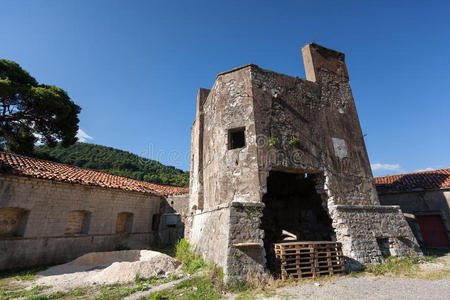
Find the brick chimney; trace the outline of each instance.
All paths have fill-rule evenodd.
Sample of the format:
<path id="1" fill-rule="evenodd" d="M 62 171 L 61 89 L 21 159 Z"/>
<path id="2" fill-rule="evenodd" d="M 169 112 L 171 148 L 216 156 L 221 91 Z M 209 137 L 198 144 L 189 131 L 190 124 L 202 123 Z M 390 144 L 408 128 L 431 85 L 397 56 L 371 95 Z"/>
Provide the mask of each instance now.
<path id="1" fill-rule="evenodd" d="M 334 50 L 323 47 L 314 43 L 312 43 L 307 45 L 302 48 L 302 54 L 304 62 L 306 77 L 307 80 L 314 82 L 320 82 L 323 76 L 322 77 L 323 72 L 331 73 L 336 76 L 342 79 L 348 80 L 348 73 L 345 62 L 345 54 Z"/>

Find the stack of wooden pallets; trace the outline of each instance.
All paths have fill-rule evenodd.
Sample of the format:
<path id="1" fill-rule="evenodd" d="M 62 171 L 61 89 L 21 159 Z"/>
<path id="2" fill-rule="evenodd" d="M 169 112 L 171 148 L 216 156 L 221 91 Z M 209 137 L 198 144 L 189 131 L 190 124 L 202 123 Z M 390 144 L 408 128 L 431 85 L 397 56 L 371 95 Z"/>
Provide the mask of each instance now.
<path id="1" fill-rule="evenodd" d="M 345 270 L 341 243 L 324 241 L 312 241 L 310 242 L 294 242 L 278 243 L 274 244 L 276 257 L 281 263 L 281 274 L 282 280 L 292 277 L 295 278 L 316 277 L 324 275 L 335 275 L 344 274 Z"/>

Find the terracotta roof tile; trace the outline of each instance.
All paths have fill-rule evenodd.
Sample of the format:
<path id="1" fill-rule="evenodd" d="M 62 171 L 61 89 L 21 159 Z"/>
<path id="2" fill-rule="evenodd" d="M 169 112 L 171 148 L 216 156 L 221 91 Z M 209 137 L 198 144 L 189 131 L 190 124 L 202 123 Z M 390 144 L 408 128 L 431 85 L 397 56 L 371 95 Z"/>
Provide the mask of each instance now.
<path id="1" fill-rule="evenodd" d="M 450 168 L 419 172 L 414 173 L 393 175 L 378 177 L 374 178 L 374 182 L 379 193 L 399 192 L 403 191 L 426 190 L 433 190 L 450 188 Z"/>
<path id="2" fill-rule="evenodd" d="M 188 188 L 184 187 L 178 187 L 156 184 L 115 175 L 110 174 L 100 171 L 79 168 L 74 166 L 38 159 L 7 153 L 0 151 L 0 173 L 17 175 L 43 179 L 47 179 L 62 182 L 72 183 L 124 190 L 157 195 L 171 195 L 184 194 L 188 193 Z"/>

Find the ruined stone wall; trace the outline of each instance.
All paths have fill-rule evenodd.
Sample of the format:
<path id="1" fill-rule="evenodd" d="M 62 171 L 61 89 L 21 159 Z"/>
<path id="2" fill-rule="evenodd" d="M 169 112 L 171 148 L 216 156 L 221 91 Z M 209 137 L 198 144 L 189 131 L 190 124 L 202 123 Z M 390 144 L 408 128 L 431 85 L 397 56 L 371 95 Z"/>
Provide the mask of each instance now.
<path id="1" fill-rule="evenodd" d="M 223 267 L 226 277 L 244 278 L 248 272 L 261 270 L 265 264 L 265 251 L 262 244 L 263 234 L 260 229 L 262 208 L 247 218 L 249 209 L 241 209 L 246 205 L 263 207 L 262 199 L 267 190 L 267 181 L 270 171 L 290 172 L 298 174 L 313 173 L 318 179 L 315 187 L 322 200 L 322 206 L 332 219 L 334 231 L 329 238 L 343 242 L 348 267 L 379 261 L 382 250 L 388 249 L 394 255 L 403 256 L 416 242 L 399 208 L 384 208 L 380 206 L 373 181 L 371 169 L 352 94 L 343 54 L 311 43 L 302 49 L 307 80 L 280 74 L 262 69 L 254 65 L 248 65 L 218 75 L 214 85 L 202 107 L 203 128 L 193 128 L 192 134 L 202 133 L 201 143 L 196 135 L 192 137 L 195 154 L 201 144 L 203 154 L 202 166 L 197 173 L 202 174 L 204 206 L 196 207 L 197 195 L 191 197 L 191 214 L 186 223 L 186 236 L 207 261 L 213 262 Z M 229 148 L 230 129 L 245 128 L 245 147 Z M 190 181 L 195 185 L 195 176 Z"/>
<path id="2" fill-rule="evenodd" d="M 174 244 L 180 239 L 184 237 L 184 233 L 185 229 L 186 219 L 190 211 L 189 202 L 189 194 L 185 194 L 183 195 L 175 195 L 167 196 L 165 200 L 161 202 L 160 214 L 160 218 L 158 232 L 159 242 L 163 244 Z M 168 215 L 172 217 L 175 215 L 177 219 L 177 224 L 174 226 L 167 224 L 166 219 Z"/>
<path id="3" fill-rule="evenodd" d="M 264 204 L 260 203 L 238 202 L 231 202 L 222 204 L 191 216 L 187 217 L 188 229 L 186 233 L 187 238 L 191 244 L 195 247 L 195 251 L 201 255 L 206 261 L 214 263 L 223 268 L 226 281 L 241 279 L 245 279 L 247 272 L 263 272 L 265 264 L 265 257 L 263 245 L 263 231 L 259 228 Z"/>
<path id="4" fill-rule="evenodd" d="M 219 75 L 204 105 L 203 162 L 204 193 L 205 208 L 212 207 L 222 203 L 228 203 L 233 201 L 244 202 L 260 202 L 259 191 L 258 168 L 256 158 L 256 137 L 253 119 L 253 109 L 249 68 L 243 68 L 239 71 Z M 228 150 L 228 131 L 233 128 L 245 128 L 246 147 Z"/>
<path id="5" fill-rule="evenodd" d="M 389 242 L 390 250 L 390 255 L 402 257 L 411 252 L 412 247 L 421 255 L 420 248 L 410 228 L 404 218 L 399 206 L 352 206 L 339 205 L 329 208 L 333 221 L 333 226 L 336 232 L 337 240 L 341 242 L 343 246 L 343 251 L 346 256 L 346 265 L 351 269 L 357 269 L 363 264 L 369 264 L 381 262 L 382 255 L 380 242 L 384 239 Z"/>
<path id="6" fill-rule="evenodd" d="M 247 274 L 264 272 L 266 261 L 263 240 L 264 232 L 260 227 L 261 223 L 262 211 L 264 207 L 264 203 L 258 203 L 234 202 L 231 204 L 230 217 L 229 250 L 227 266 L 227 277 L 240 280 L 245 280 Z"/>
<path id="7" fill-rule="evenodd" d="M 202 88 L 198 90 L 197 99 L 197 104 L 196 117 L 193 125 L 191 129 L 191 143 L 190 166 L 190 184 L 189 188 L 190 192 L 190 208 L 194 210 L 200 209 L 199 210 L 203 209 L 204 204 L 203 189 L 203 144 L 204 120 L 203 105 L 207 98 L 210 91 Z"/>
<path id="8" fill-rule="evenodd" d="M 27 211 L 25 224 L 22 236 L 4 237 L 0 238 L 0 269 L 5 269 L 59 263 L 65 262 L 88 252 L 113 250 L 117 247 L 124 247 L 135 248 L 146 247 L 154 240 L 155 234 L 151 227 L 153 214 L 158 213 L 161 199 L 155 196 L 131 192 L 70 184 L 30 178 L 11 176 L 1 176 L 0 181 L 0 208 L 20 208 Z M 69 215 L 74 211 L 84 211 L 89 213 L 87 233 L 75 234 L 65 234 Z M 133 214 L 133 224 L 131 233 L 120 233 L 116 234 L 117 218 L 120 212 L 128 212 Z"/>
<path id="9" fill-rule="evenodd" d="M 225 275 L 227 272 L 227 260 L 229 253 L 229 241 L 230 213 L 229 204 L 224 204 L 206 209 L 201 212 L 191 216 L 188 216 L 186 220 L 186 226 L 187 230 L 185 232 L 187 239 L 194 248 L 196 252 L 200 254 L 207 262 L 213 262 L 223 268 Z"/>
<path id="10" fill-rule="evenodd" d="M 266 186 L 268 173 L 270 169 L 290 171 L 321 172 L 326 175 L 328 182 L 328 189 L 334 196 L 328 201 L 332 204 L 349 204 L 356 205 L 379 204 L 372 180 L 372 175 L 357 115 L 348 80 L 344 79 L 315 83 L 304 80 L 254 67 L 252 71 L 252 77 L 255 111 L 255 121 L 260 144 L 258 148 L 258 161 L 260 168 L 260 180 L 262 188 Z"/>

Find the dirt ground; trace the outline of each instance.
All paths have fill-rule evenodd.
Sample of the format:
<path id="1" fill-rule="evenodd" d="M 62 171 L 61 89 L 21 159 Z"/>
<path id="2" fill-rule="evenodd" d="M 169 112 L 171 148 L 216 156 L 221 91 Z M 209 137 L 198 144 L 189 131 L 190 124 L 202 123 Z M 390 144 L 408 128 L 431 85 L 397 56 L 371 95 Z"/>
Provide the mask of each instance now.
<path id="1" fill-rule="evenodd" d="M 399 278 L 375 277 L 363 276 L 365 277 L 353 278 L 346 277 L 338 279 L 333 282 L 318 284 L 301 284 L 296 286 L 277 289 L 274 296 L 267 296 L 261 295 L 256 297 L 256 299 L 349 299 L 450 299 L 450 278 L 439 280 L 428 280 L 413 278 Z"/>
<path id="2" fill-rule="evenodd" d="M 145 279 L 135 278 L 126 272 L 127 266 L 135 271 L 134 265 L 139 261 L 150 261 L 154 257 L 156 253 L 147 252 L 144 260 L 144 253 L 139 253 L 139 260 L 133 258 L 121 259 L 129 262 L 114 263 L 120 267 L 118 269 L 110 267 L 91 270 L 91 260 L 108 264 L 108 260 L 112 259 L 111 254 L 99 253 L 80 258 L 71 263 L 54 267 L 38 273 L 24 273 L 7 276 L 0 276 L 0 299 L 125 299 L 129 300 L 145 298 L 153 299 L 155 293 L 160 292 L 164 295 L 170 295 L 167 299 L 218 299 L 221 295 L 225 299 L 241 300 L 256 299 L 435 299 L 450 299 L 450 248 L 446 252 L 435 255 L 436 259 L 428 262 L 414 265 L 414 269 L 398 274 L 388 273 L 376 276 L 370 272 L 354 273 L 340 277 L 322 277 L 318 279 L 309 279 L 296 282 L 281 282 L 282 287 L 274 288 L 280 284 L 277 280 L 275 285 L 265 290 L 251 289 L 239 292 L 219 289 L 214 290 L 214 286 L 208 286 L 209 280 L 205 275 L 209 270 L 198 271 L 194 274 L 178 274 L 155 276 Z M 102 272 L 111 268 L 110 276 L 119 274 L 126 282 L 111 284 L 104 284 L 96 277 Z M 201 276 L 205 277 L 201 281 L 195 279 Z M 130 255 L 134 252 L 125 253 L 119 255 Z M 173 272 L 178 266 L 172 265 Z M 166 269 L 166 265 L 161 265 L 161 269 Z M 151 265 L 159 265 L 159 262 Z"/>
<path id="3" fill-rule="evenodd" d="M 291 285 L 271 291 L 260 293 L 252 297 L 255 299 L 269 299 L 273 300 L 284 299 L 450 299 L 450 252 L 446 251 L 443 253 L 426 253 L 437 257 L 436 262 L 420 264 L 420 268 L 417 274 L 390 275 L 374 276 L 370 274 L 356 274 L 356 276 L 349 275 L 342 277 L 337 277 L 313 281 L 301 281 Z M 228 299 L 235 299 L 240 297 L 231 294 Z M 419 277 L 417 278 L 407 278 L 410 277 Z"/>

